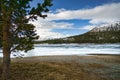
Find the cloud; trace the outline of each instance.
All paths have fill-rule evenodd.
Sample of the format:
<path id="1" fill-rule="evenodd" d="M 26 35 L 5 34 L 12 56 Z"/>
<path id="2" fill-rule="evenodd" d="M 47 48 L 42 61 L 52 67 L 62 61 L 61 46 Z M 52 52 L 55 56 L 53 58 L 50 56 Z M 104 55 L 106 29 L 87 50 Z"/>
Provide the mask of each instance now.
<path id="1" fill-rule="evenodd" d="M 95 8 L 85 9 L 71 10 L 67 10 L 63 8 L 62 9 L 58 9 L 54 12 L 52 12 L 48 13 L 48 17 L 44 20 L 45 19 L 38 18 L 38 20 L 33 22 L 29 22 L 35 25 L 36 27 L 36 29 L 39 36 L 40 34 L 40 40 L 48 39 L 57 38 L 65 37 L 69 35 L 70 34 L 66 34 L 66 35 L 62 33 L 58 32 L 53 32 L 54 29 L 75 29 L 74 25 L 75 25 L 74 23 L 64 22 L 59 21 L 61 22 L 58 21 L 61 20 L 72 20 L 76 19 L 81 20 L 89 20 L 89 23 L 90 25 L 83 26 L 83 27 L 77 29 L 83 30 L 82 29 L 86 30 L 90 30 L 96 26 L 104 23 L 105 24 L 117 21 L 120 21 L 120 3 L 114 3 L 110 4 L 106 4 L 99 6 L 93 7 Z"/>
<path id="2" fill-rule="evenodd" d="M 107 23 L 120 20 L 120 9 L 119 11 L 120 7 L 120 3 L 113 3 L 111 4 L 107 4 L 99 6 L 93 7 L 95 8 L 87 9 L 74 10 L 70 10 L 60 9 L 62 10 L 58 9 L 55 13 L 49 13 L 48 16 L 47 20 L 51 21 L 52 20 L 63 20 L 78 19 L 82 19 L 86 20 L 86 19 L 90 20 L 91 25 L 92 24 Z"/>
<path id="3" fill-rule="evenodd" d="M 57 32 L 53 32 L 54 29 L 73 29 L 74 24 L 73 23 L 61 22 L 48 21 L 44 19 L 40 18 L 38 18 L 38 20 L 33 22 L 31 21 L 30 23 L 34 24 L 36 27 L 37 34 L 40 36 L 39 40 L 44 40 L 56 38 L 60 38 L 70 36 L 68 34 L 64 34 Z"/>
<path id="4" fill-rule="evenodd" d="M 62 33 L 54 32 L 53 32 L 49 29 L 38 29 L 38 27 L 35 29 L 37 30 L 37 34 L 40 36 L 39 40 L 44 40 L 56 38 L 66 37 L 67 36 L 60 34 Z"/>
<path id="5" fill-rule="evenodd" d="M 38 20 L 33 22 L 30 23 L 32 23 L 36 26 L 43 29 L 64 29 L 68 28 L 66 29 L 73 28 L 74 23 L 73 25 L 73 23 L 64 22 L 60 22 L 50 21 L 45 20 L 47 19 L 38 18 Z"/>
<path id="6" fill-rule="evenodd" d="M 95 25 L 88 25 L 84 26 L 78 29 L 83 30 L 91 30 L 97 26 Z"/>

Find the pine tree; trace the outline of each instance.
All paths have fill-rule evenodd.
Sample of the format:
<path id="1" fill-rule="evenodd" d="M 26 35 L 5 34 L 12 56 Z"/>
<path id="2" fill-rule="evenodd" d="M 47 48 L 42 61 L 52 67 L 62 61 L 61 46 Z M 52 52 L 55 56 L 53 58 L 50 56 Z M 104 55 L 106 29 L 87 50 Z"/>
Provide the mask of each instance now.
<path id="1" fill-rule="evenodd" d="M 26 52 L 31 49 L 33 48 L 33 44 L 35 39 L 38 39 L 38 37 L 34 29 L 36 27 L 28 22 L 31 20 L 37 20 L 37 18 L 38 16 L 43 18 L 47 17 L 47 15 L 43 15 L 42 12 L 47 12 L 49 11 L 48 7 L 52 6 L 51 0 L 44 0 L 42 4 L 40 3 L 38 3 L 36 7 L 30 7 L 30 2 L 32 2 L 32 0 L 0 0 L 0 36 L 2 44 L 3 56 L 3 68 L 2 79 L 5 80 L 9 80 L 10 68 L 10 56 L 12 51 L 16 51 L 21 50 Z"/>

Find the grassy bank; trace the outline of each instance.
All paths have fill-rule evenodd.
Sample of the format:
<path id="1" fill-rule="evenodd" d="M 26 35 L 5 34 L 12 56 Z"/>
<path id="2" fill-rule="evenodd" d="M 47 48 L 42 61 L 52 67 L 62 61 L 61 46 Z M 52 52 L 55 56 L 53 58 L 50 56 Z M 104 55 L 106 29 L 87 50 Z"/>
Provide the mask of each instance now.
<path id="1" fill-rule="evenodd" d="M 115 57 L 105 56 L 107 57 L 93 56 L 79 56 L 50 56 L 52 57 L 47 56 L 45 57 L 36 57 L 26 58 L 14 59 L 12 60 L 11 69 L 11 76 L 10 80 L 118 80 L 120 79 L 119 74 L 120 76 L 120 68 L 119 70 L 120 64 L 120 59 L 117 55 L 117 57 L 113 56 Z M 0 69 L 1 71 L 1 63 L 0 65 Z M 1 76 L 1 72 L 0 71 L 0 76 Z"/>

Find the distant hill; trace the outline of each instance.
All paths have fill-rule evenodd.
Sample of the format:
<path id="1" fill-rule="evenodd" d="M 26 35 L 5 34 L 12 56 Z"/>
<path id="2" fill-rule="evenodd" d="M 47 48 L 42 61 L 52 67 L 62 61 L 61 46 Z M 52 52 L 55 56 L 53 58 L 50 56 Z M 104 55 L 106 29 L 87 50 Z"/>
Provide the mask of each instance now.
<path id="1" fill-rule="evenodd" d="M 48 40 L 39 42 L 37 43 L 49 43 L 53 44 L 64 43 L 120 43 L 120 22 L 118 22 L 113 24 L 102 26 L 103 27 L 99 26 L 101 27 L 96 27 L 84 34 L 80 35 L 73 36 L 59 39 Z"/>

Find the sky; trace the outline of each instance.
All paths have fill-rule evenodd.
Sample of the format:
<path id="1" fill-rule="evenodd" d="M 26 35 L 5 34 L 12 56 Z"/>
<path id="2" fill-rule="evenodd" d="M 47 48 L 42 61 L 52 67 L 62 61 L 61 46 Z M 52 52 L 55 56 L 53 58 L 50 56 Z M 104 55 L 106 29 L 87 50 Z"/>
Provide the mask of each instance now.
<path id="1" fill-rule="evenodd" d="M 48 9 L 50 9 L 50 13 L 44 13 L 48 15 L 49 16 L 45 19 L 43 19 L 39 17 L 37 21 L 31 22 L 30 23 L 34 24 L 36 26 L 36 30 L 39 36 L 40 36 L 39 40 L 43 40 L 57 38 L 61 38 L 70 36 L 83 34 L 88 31 L 95 27 L 102 26 L 100 25 L 110 24 L 115 22 L 120 21 L 120 0 L 53 0 L 53 6 Z M 44 0 L 33 0 L 33 3 L 32 1 L 31 6 L 35 6 L 35 5 Z"/>

